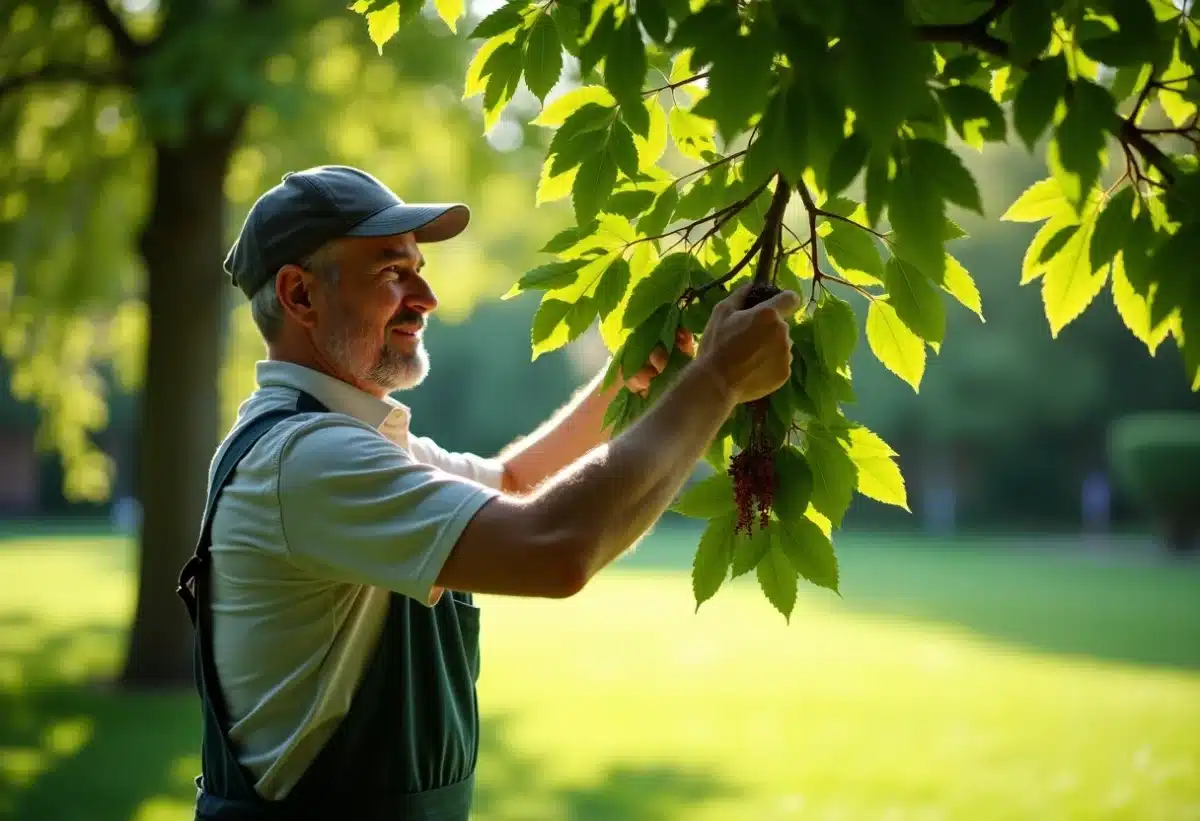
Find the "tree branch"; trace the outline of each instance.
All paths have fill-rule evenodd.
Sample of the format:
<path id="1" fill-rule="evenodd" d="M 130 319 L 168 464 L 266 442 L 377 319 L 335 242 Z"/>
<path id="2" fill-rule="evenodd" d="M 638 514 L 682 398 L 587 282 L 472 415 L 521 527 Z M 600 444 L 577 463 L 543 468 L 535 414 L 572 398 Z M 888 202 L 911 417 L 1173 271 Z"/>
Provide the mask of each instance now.
<path id="1" fill-rule="evenodd" d="M 779 235 L 782 229 L 783 217 L 791 192 L 789 185 L 782 175 L 776 177 L 776 188 L 765 218 L 765 225 L 760 237 L 762 245 L 754 277 L 755 285 L 766 285 L 771 279 L 773 265 L 779 243 Z"/>
<path id="2" fill-rule="evenodd" d="M 697 74 L 674 83 L 668 83 L 661 86 L 644 91 L 642 96 L 658 93 L 665 90 L 671 90 L 697 81 L 706 78 L 709 72 L 705 71 Z"/>
<path id="3" fill-rule="evenodd" d="M 977 27 L 984 29 L 1001 16 L 1013 5 L 1015 0 L 996 0 L 990 9 L 984 12 L 971 23 Z"/>
<path id="4" fill-rule="evenodd" d="M 97 87 L 125 86 L 128 80 L 123 72 L 88 67 L 80 65 L 52 64 L 27 73 L 10 75 L 0 78 L 0 97 L 31 85 L 61 83 L 80 83 Z"/>
<path id="5" fill-rule="evenodd" d="M 800 181 L 798 188 L 799 194 L 808 214 L 810 236 L 809 237 L 811 262 L 813 269 L 813 288 L 810 297 L 810 304 L 816 300 L 816 290 L 823 276 L 818 264 L 817 228 L 816 223 L 818 211 L 813 199 L 804 182 Z"/>
<path id="6" fill-rule="evenodd" d="M 732 279 L 742 271 L 763 245 L 764 235 L 760 234 L 742 258 L 733 266 L 729 272 L 684 295 L 684 299 L 689 302 L 713 288 L 720 286 Z"/>
<path id="7" fill-rule="evenodd" d="M 127 64 L 137 58 L 145 47 L 134 39 L 114 9 L 109 5 L 108 0 L 85 0 L 85 4 L 90 8 L 97 22 L 105 28 L 113 39 L 115 50 Z"/>

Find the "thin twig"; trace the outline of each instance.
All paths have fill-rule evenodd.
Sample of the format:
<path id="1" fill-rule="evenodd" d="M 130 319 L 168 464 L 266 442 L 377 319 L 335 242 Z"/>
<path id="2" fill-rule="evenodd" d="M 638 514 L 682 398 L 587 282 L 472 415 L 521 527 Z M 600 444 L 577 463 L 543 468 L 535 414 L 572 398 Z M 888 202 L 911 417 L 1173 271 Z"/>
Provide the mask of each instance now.
<path id="1" fill-rule="evenodd" d="M 709 71 L 704 71 L 683 80 L 673 83 L 669 83 L 643 92 L 643 95 L 646 96 L 666 90 L 672 90 L 705 78 L 709 75 Z"/>
<path id="2" fill-rule="evenodd" d="M 816 209 L 816 215 L 838 220 L 846 223 L 868 232 L 881 239 L 886 240 L 885 235 L 875 230 L 868 226 L 860 224 L 849 218 L 839 214 L 822 209 Z"/>
<path id="3" fill-rule="evenodd" d="M 817 228 L 816 223 L 818 210 L 805 183 L 801 180 L 798 186 L 798 192 L 807 211 L 811 244 L 810 253 L 813 270 L 813 286 L 810 298 L 810 305 L 816 301 L 817 288 L 823 275 L 818 265 Z"/>
<path id="4" fill-rule="evenodd" d="M 729 154 L 707 165 L 689 172 L 677 178 L 672 184 L 676 184 L 692 176 L 704 173 L 726 163 L 741 157 L 748 153 L 748 149 Z"/>
<path id="5" fill-rule="evenodd" d="M 733 266 L 729 272 L 710 282 L 685 294 L 684 299 L 689 301 L 700 296 L 709 290 L 724 284 L 733 278 L 742 271 L 762 246 L 764 235 L 760 234 L 742 258 Z"/>

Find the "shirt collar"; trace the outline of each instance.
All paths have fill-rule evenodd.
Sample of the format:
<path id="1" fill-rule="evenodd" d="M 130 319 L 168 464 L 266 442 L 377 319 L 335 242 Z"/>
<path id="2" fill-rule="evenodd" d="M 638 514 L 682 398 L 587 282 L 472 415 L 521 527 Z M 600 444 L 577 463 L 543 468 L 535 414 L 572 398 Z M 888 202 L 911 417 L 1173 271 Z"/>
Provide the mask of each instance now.
<path id="1" fill-rule="evenodd" d="M 256 363 L 256 380 L 259 388 L 284 388 L 308 393 L 332 411 L 352 416 L 378 430 L 388 438 L 400 445 L 407 446 L 409 431 L 410 409 L 389 395 L 380 399 L 332 376 L 295 363 L 276 360 L 264 360 Z"/>

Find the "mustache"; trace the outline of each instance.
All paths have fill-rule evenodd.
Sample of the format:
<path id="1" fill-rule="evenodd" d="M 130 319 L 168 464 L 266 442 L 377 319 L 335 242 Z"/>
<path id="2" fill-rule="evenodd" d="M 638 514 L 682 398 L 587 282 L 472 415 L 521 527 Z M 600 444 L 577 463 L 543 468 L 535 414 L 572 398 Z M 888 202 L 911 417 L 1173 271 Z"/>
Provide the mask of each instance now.
<path id="1" fill-rule="evenodd" d="M 423 328 L 426 323 L 422 314 L 415 312 L 403 312 L 395 316 L 388 324 L 389 329 L 398 326 L 416 324 L 419 328 Z"/>

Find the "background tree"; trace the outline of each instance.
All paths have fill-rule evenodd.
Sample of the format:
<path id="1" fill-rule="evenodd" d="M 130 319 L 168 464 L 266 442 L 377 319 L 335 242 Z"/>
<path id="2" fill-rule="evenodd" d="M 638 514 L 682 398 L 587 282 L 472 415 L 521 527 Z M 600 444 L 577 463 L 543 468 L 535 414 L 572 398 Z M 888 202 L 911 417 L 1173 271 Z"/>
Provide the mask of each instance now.
<path id="1" fill-rule="evenodd" d="M 679 324 L 700 332 L 716 299 L 742 281 L 804 290 L 811 298 L 793 322 L 794 378 L 768 400 L 735 410 L 707 454 L 717 473 L 682 496 L 675 509 L 709 521 L 695 556 L 693 579 L 697 608 L 732 576 L 755 571 L 766 597 L 789 619 L 799 578 L 837 590 L 837 565 L 830 538 L 856 493 L 905 508 L 907 494 L 891 448 L 871 431 L 847 418 L 841 405 L 855 401 L 850 362 L 859 341 L 852 300 L 866 306 L 865 337 L 872 355 L 916 392 L 925 373 L 928 348 L 939 353 L 947 334 L 946 295 L 983 318 L 981 292 L 948 245 L 966 234 L 946 213 L 949 203 L 983 215 L 983 200 L 975 178 L 950 146 L 960 142 L 979 151 L 1014 132 L 1031 151 L 1044 138 L 1050 176 L 1027 189 L 1003 214 L 1005 220 L 1042 223 L 1023 256 L 1021 282 L 1040 281 L 1046 318 L 1055 337 L 1107 287 L 1128 329 L 1152 352 L 1170 336 L 1182 353 L 1188 385 L 1200 389 L 1200 172 L 1199 168 L 1200 30 L 1193 7 L 1162 0 L 991 0 L 847 0 L 801 3 L 778 0 L 514 0 L 487 16 L 470 35 L 483 41 L 466 75 L 466 95 L 482 94 L 488 125 L 495 122 L 521 85 L 543 100 L 562 76 L 564 50 L 577 63 L 581 85 L 549 103 L 533 122 L 554 129 L 537 192 L 539 202 L 571 197 L 577 223 L 542 248 L 557 259 L 526 274 L 511 291 L 544 293 L 531 327 L 534 356 L 578 338 L 596 319 L 615 363 L 638 364 L 660 339 L 669 345 Z M 380 46 L 423 8 L 420 0 L 360 0 L 353 5 Z M 607 420 L 618 431 L 656 399 L 620 391 Z M 438 1 L 437 10 L 452 27 L 462 5 Z"/>
<path id="2" fill-rule="evenodd" d="M 5 356 L 12 364 L 14 395 L 35 402 L 41 411 L 41 439 L 62 456 L 67 494 L 74 499 L 102 499 L 112 482 L 111 464 L 92 437 L 108 423 L 104 373 L 111 368 L 126 387 L 141 385 L 138 494 L 143 504 L 137 609 L 122 680 L 131 685 L 191 681 L 190 626 L 174 592 L 177 573 L 194 546 L 209 464 L 218 438 L 254 376 L 244 368 L 225 367 L 231 308 L 245 304 L 222 271 L 222 259 L 249 203 L 288 169 L 326 162 L 361 162 L 410 197 L 463 198 L 487 203 L 487 193 L 515 191 L 514 157 L 489 149 L 455 89 L 469 55 L 442 27 L 408 26 L 398 47 L 382 58 L 353 18 L 319 0 L 242 0 L 226 3 L 162 2 L 116 5 L 103 0 L 5 1 L 0 7 L 0 188 L 0 314 Z M 457 268 L 440 293 L 448 315 L 493 290 L 500 261 L 538 219 L 503 226 L 494 214 L 476 219 L 471 242 L 428 253 L 431 261 Z M 243 308 L 234 317 L 232 342 L 257 359 L 263 349 Z"/>

